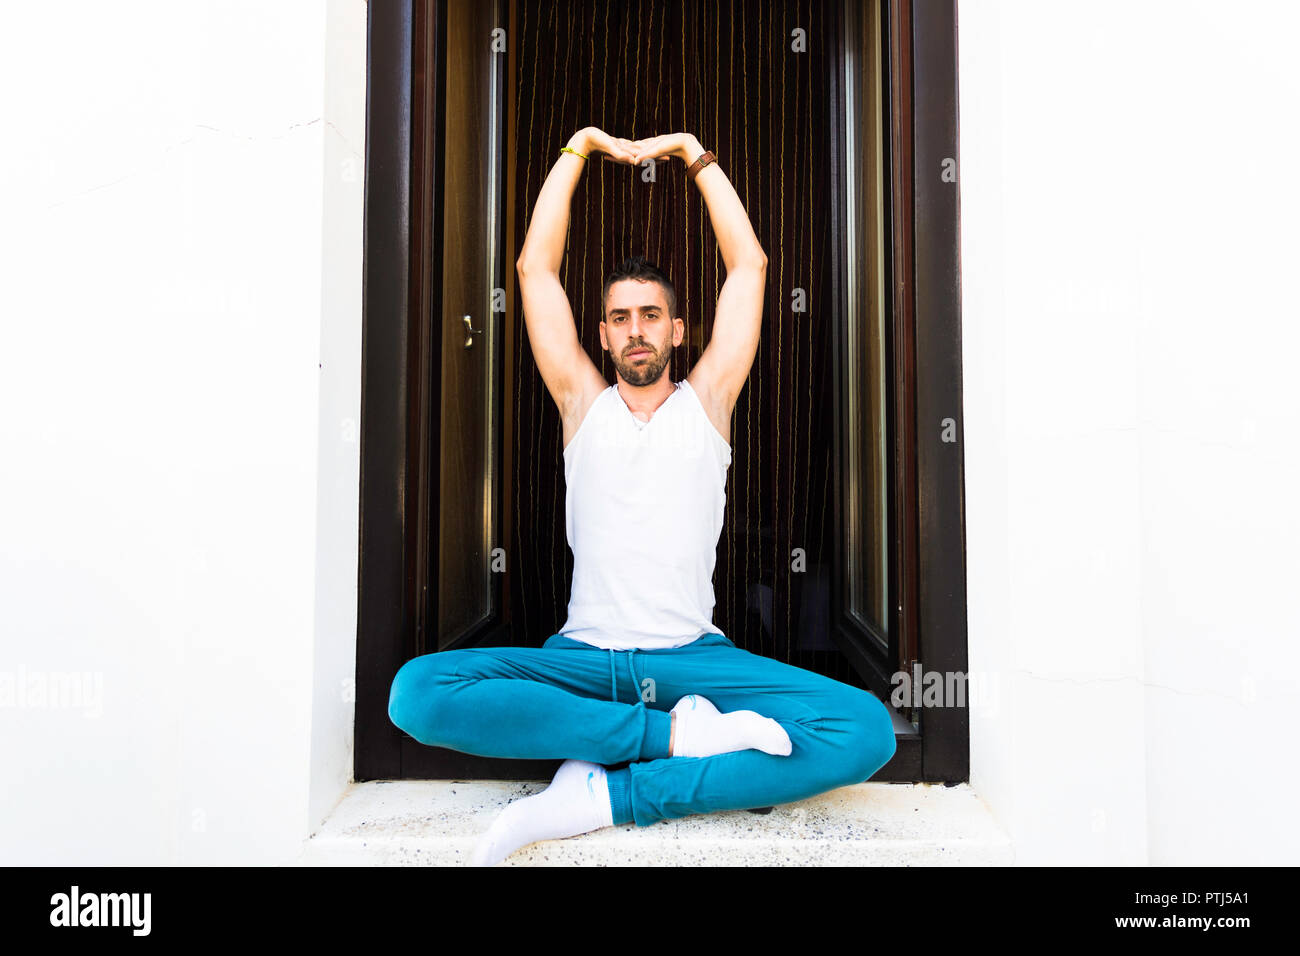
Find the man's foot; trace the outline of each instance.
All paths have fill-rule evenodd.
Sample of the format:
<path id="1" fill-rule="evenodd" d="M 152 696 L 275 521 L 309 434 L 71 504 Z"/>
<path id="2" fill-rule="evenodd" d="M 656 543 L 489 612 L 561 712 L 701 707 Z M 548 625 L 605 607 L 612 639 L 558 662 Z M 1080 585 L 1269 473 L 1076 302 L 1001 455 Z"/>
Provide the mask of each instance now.
<path id="1" fill-rule="evenodd" d="M 613 825 L 605 768 L 598 764 L 568 759 L 560 766 L 548 788 L 540 793 L 512 802 L 498 816 L 476 845 L 472 861 L 473 866 L 491 866 L 503 860 L 518 849 L 536 841 L 565 838 Z"/>
<path id="2" fill-rule="evenodd" d="M 674 738 L 671 756 L 703 757 L 755 748 L 772 755 L 789 756 L 793 746 L 785 729 L 774 720 L 752 711 L 737 711 L 723 714 L 707 699 L 698 695 L 688 695 L 677 702 L 670 712 L 675 719 Z"/>

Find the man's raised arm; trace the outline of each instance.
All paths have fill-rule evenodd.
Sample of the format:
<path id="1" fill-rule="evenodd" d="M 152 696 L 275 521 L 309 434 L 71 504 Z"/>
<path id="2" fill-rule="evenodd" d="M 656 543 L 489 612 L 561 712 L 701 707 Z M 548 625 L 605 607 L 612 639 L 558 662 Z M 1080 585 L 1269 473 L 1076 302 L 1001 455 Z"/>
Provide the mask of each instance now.
<path id="1" fill-rule="evenodd" d="M 729 417 L 738 396 L 748 378 L 758 347 L 765 293 L 767 257 L 759 243 L 745 209 L 732 184 L 715 161 L 700 169 L 693 180 L 705 200 L 727 276 L 718 298 L 711 341 L 689 376 L 708 396 L 708 400 Z M 648 158 L 678 157 L 688 167 L 706 152 L 692 134 L 676 133 L 633 142 L 633 162 L 639 163 Z"/>
<path id="2" fill-rule="evenodd" d="M 563 415 L 574 398 L 597 379 L 604 385 L 603 377 L 581 345 L 570 304 L 559 279 L 559 269 L 562 264 L 572 198 L 587 161 L 572 152 L 562 152 L 539 192 L 524 242 L 516 264 L 527 331 L 535 361 L 544 382 Z M 599 151 L 618 161 L 630 163 L 631 153 L 628 141 L 614 138 L 591 126 L 573 135 L 567 148 L 591 158 Z"/>

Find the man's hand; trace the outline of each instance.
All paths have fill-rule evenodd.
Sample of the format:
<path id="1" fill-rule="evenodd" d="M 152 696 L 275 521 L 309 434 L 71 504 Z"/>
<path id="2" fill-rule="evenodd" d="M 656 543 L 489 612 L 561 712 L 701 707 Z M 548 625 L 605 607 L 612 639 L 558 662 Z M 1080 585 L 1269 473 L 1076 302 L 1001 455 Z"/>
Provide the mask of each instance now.
<path id="1" fill-rule="evenodd" d="M 684 164 L 690 165 L 705 151 L 696 137 L 688 133 L 672 133 L 635 141 L 629 144 L 632 150 L 634 164 L 639 164 L 648 159 L 667 159 L 675 157 L 682 160 Z"/>
<path id="2" fill-rule="evenodd" d="M 567 145 L 588 156 L 596 152 L 603 153 L 608 159 L 629 165 L 633 163 L 633 142 L 626 139 L 614 137 L 600 129 L 595 127 L 587 127 L 575 133 Z"/>

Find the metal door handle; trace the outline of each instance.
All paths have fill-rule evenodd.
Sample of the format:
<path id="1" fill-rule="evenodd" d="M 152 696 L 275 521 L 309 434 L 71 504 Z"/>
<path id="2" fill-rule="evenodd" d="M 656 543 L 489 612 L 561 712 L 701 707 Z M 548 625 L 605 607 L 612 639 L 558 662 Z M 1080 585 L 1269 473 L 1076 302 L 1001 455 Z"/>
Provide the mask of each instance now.
<path id="1" fill-rule="evenodd" d="M 476 330 L 472 328 L 471 316 L 467 314 L 463 316 L 463 320 L 467 333 L 472 333 L 467 335 L 464 347 L 466 349 L 472 348 L 473 342 L 472 334 L 482 334 L 483 330 Z"/>

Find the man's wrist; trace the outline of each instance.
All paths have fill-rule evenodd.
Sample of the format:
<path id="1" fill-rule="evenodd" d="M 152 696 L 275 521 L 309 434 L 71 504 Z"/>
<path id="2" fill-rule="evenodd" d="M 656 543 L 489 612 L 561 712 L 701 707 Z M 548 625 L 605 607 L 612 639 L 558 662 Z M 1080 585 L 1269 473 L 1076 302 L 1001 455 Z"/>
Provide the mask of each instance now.
<path id="1" fill-rule="evenodd" d="M 583 129 L 573 134 L 570 138 L 567 144 L 568 148 L 576 150 L 585 156 L 590 156 L 590 144 L 586 129 Z"/>
<path id="2" fill-rule="evenodd" d="M 682 147 L 679 155 L 685 165 L 689 167 L 693 163 L 706 151 L 697 138 L 689 134 Z"/>

